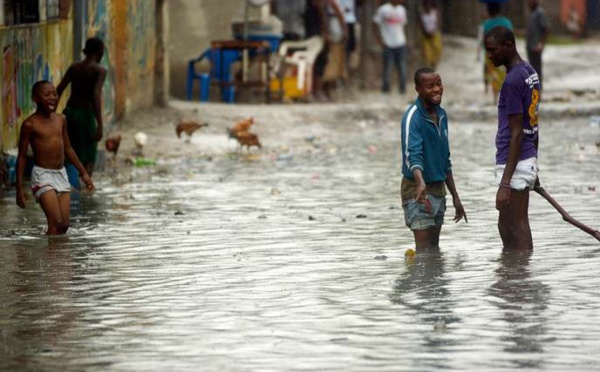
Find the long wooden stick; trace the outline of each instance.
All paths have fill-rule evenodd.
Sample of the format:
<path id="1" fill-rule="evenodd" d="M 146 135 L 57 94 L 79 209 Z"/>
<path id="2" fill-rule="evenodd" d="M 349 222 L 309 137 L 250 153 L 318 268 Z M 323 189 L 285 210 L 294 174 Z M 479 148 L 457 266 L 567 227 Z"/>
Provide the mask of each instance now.
<path id="1" fill-rule="evenodd" d="M 571 217 L 545 190 L 542 186 L 536 186 L 533 190 L 544 198 L 560 213 L 564 220 L 585 232 L 593 236 L 600 241 L 600 231 L 594 229 L 588 226 L 587 226 Z"/>

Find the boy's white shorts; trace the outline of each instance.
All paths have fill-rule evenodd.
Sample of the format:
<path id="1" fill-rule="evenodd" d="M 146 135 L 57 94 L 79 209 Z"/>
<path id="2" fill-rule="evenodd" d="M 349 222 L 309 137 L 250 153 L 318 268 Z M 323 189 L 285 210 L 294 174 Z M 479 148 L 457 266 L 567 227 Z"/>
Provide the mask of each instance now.
<path id="1" fill-rule="evenodd" d="M 533 189 L 539 171 L 538 164 L 538 160 L 535 156 L 518 162 L 512 178 L 510 182 L 511 188 L 517 190 L 523 190 L 526 188 Z M 495 176 L 497 184 L 500 185 L 506 164 L 497 164 L 495 168 Z"/>

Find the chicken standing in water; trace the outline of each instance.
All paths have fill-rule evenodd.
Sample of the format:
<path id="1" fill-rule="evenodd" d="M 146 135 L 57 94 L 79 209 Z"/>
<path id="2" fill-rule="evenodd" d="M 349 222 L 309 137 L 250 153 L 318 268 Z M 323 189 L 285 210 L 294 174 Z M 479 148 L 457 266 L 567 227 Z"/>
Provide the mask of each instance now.
<path id="1" fill-rule="evenodd" d="M 241 132 L 237 134 L 235 138 L 241 146 L 241 150 L 245 146 L 247 147 L 248 153 L 251 146 L 255 146 L 259 148 L 259 149 L 262 148 L 262 145 L 257 135 L 257 134 L 249 132 Z"/>
<path id="2" fill-rule="evenodd" d="M 250 127 L 254 124 L 254 117 L 250 117 L 236 123 L 232 128 L 227 128 L 229 138 L 233 138 L 237 140 L 241 147 L 242 150 L 245 145 L 248 151 L 250 147 L 255 146 L 262 149 L 262 145 L 259 139 L 257 134 L 249 132 Z"/>
<path id="3" fill-rule="evenodd" d="M 106 151 L 113 153 L 113 157 L 116 157 L 122 138 L 121 134 L 117 134 L 113 135 L 110 135 L 105 141 L 105 145 Z"/>
<path id="4" fill-rule="evenodd" d="M 250 128 L 254 123 L 254 119 L 253 117 L 249 117 L 238 122 L 231 128 L 227 128 L 229 138 L 236 138 L 237 134 L 240 133 L 244 132 L 248 132 Z"/>
<path id="5" fill-rule="evenodd" d="M 197 130 L 203 127 L 207 127 L 209 123 L 203 123 L 201 124 L 194 121 L 188 120 L 183 120 L 177 124 L 176 129 L 177 138 L 181 138 L 181 133 L 183 132 L 187 134 L 186 142 L 190 143 L 192 134 Z"/>
<path id="6" fill-rule="evenodd" d="M 143 151 L 143 147 L 147 144 L 148 139 L 147 135 L 143 132 L 137 132 L 134 136 L 134 140 L 136 147 L 138 155 L 142 155 Z"/>

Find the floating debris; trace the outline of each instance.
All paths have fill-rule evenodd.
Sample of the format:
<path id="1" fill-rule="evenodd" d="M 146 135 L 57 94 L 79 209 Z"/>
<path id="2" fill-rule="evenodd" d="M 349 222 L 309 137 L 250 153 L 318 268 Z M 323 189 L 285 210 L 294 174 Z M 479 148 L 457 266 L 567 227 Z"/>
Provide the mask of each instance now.
<path id="1" fill-rule="evenodd" d="M 279 154 L 276 159 L 276 160 L 283 161 L 289 161 L 293 160 L 294 155 L 292 154 L 294 153 L 282 153 L 284 154 Z"/>
<path id="2" fill-rule="evenodd" d="M 440 333 L 445 332 L 447 327 L 445 321 L 442 319 L 438 319 L 434 324 L 433 329 L 435 332 L 439 332 Z"/>

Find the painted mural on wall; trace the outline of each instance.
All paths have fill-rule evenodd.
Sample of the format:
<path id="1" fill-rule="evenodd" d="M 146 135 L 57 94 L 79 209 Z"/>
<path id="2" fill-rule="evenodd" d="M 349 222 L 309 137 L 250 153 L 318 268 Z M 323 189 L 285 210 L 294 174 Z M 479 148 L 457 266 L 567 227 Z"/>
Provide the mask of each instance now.
<path id="1" fill-rule="evenodd" d="M 112 19 L 112 11 L 111 1 L 107 0 L 90 0 L 86 2 L 87 10 L 85 14 L 84 24 L 86 25 L 85 33 L 86 37 L 100 37 L 104 42 L 106 46 L 104 56 L 101 63 L 108 71 L 108 75 L 103 87 L 103 101 L 102 99 L 104 121 L 110 125 L 115 121 L 115 82 L 113 66 L 116 66 L 112 57 L 110 20 Z"/>
<path id="2" fill-rule="evenodd" d="M 152 90 L 155 55 L 155 45 L 156 41 L 155 32 L 156 25 L 155 20 L 155 2 L 142 0 L 130 0 L 127 15 L 127 22 L 129 30 L 128 57 L 129 64 L 128 69 L 128 91 L 148 92 Z M 153 97 L 145 97 L 150 100 Z"/>
<path id="3" fill-rule="evenodd" d="M 2 87 L 0 91 L 0 122 L 2 126 L 0 133 L 0 146 L 1 150 L 15 148 L 17 144 L 20 125 L 25 118 L 35 111 L 35 106 L 31 99 L 31 86 L 37 81 L 43 79 L 49 80 L 57 84 L 72 58 L 72 48 L 62 48 L 62 45 L 72 45 L 72 29 L 71 22 L 62 21 L 49 24 L 37 24 L 26 27 L 0 29 L 0 48 L 2 55 L 0 62 L 0 75 Z"/>
<path id="4" fill-rule="evenodd" d="M 147 107 L 153 103 L 155 54 L 155 2 L 148 0 L 85 0 L 82 24 L 85 37 L 99 36 L 106 44 L 105 55 L 101 62 L 107 70 L 108 74 L 103 91 L 103 112 L 105 124 L 112 124 L 129 108 Z M 19 127 L 23 120 L 36 109 L 29 95 L 31 87 L 36 80 L 45 79 L 58 83 L 71 62 L 81 59 L 82 55 L 73 55 L 73 18 L 64 20 L 13 27 L 0 27 L 0 77 L 1 81 L 0 94 L 0 150 L 13 150 L 17 147 Z M 66 103 L 67 99 L 61 99 L 61 106 Z"/>

